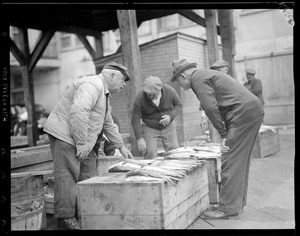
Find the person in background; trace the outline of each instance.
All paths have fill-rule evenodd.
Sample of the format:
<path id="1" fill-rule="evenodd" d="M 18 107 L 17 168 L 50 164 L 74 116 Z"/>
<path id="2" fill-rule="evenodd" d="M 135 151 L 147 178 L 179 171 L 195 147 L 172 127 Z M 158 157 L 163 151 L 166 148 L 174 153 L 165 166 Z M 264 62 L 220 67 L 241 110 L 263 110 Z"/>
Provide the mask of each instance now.
<path id="1" fill-rule="evenodd" d="M 186 57 L 182 59 L 173 61 L 173 75 L 170 82 L 176 81 L 180 87 L 186 90 L 192 89 L 199 100 L 207 116 L 222 138 L 220 146 L 221 152 L 221 178 L 219 200 L 219 205 L 216 209 L 212 208 L 208 210 L 204 213 L 203 217 L 209 219 L 227 219 L 232 216 L 235 216 L 241 213 L 247 201 L 247 193 L 249 172 L 251 156 L 255 140 L 264 117 L 264 110 L 262 105 L 258 98 L 237 81 L 227 74 L 218 71 L 212 70 L 197 69 L 197 63 L 190 62 Z"/>
<path id="2" fill-rule="evenodd" d="M 178 142 L 176 129 L 176 125 L 174 120 L 180 112 L 182 108 L 182 103 L 180 98 L 175 89 L 168 85 L 162 83 L 159 77 L 149 76 L 151 77 L 146 78 L 142 86 L 142 90 L 137 95 L 134 102 L 132 118 L 131 122 L 137 141 L 139 151 L 144 154 L 144 159 L 152 159 L 157 157 L 157 144 L 159 137 L 162 141 L 165 151 L 168 151 L 179 147 Z M 143 125 L 141 122 L 142 119 Z"/>
<path id="3" fill-rule="evenodd" d="M 218 60 L 210 66 L 210 69 L 215 70 L 222 72 L 226 74 L 228 74 L 229 69 L 229 65 L 227 61 L 225 60 Z M 201 107 L 201 104 L 199 109 L 201 113 L 200 118 L 200 126 L 203 130 L 204 129 L 208 128 L 208 119 L 204 111 Z"/>
<path id="4" fill-rule="evenodd" d="M 249 68 L 245 70 L 246 74 L 246 77 L 248 81 L 245 83 L 244 84 L 245 87 L 255 95 L 258 97 L 262 104 L 263 106 L 264 104 L 264 102 L 262 90 L 262 84 L 260 80 L 256 78 L 255 77 L 256 71 L 253 69 Z"/>
<path id="5" fill-rule="evenodd" d="M 75 81 L 65 92 L 63 97 L 53 109 L 45 123 L 44 130 L 49 136 L 50 147 L 53 158 L 54 166 L 54 217 L 57 218 L 57 229 L 77 230 L 81 229 L 77 217 L 77 205 L 76 186 L 77 182 L 96 176 L 97 172 L 96 167 L 96 159 L 102 138 L 103 133 L 114 146 L 114 148 L 119 149 L 124 158 L 134 158 L 129 150 L 125 147 L 121 136 L 112 118 L 109 103 L 109 96 L 120 92 L 126 85 L 130 78 L 127 68 L 117 63 L 112 62 L 105 65 L 101 73 L 97 75 L 83 77 Z"/>

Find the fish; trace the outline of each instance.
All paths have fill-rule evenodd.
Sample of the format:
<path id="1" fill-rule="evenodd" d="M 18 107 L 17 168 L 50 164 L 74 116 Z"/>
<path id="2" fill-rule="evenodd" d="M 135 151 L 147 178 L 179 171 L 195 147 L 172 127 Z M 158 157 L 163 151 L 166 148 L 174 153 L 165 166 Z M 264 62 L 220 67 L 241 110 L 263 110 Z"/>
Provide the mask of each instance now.
<path id="1" fill-rule="evenodd" d="M 137 169 L 141 168 L 141 166 L 139 165 L 134 164 L 127 162 L 122 161 L 120 162 L 119 162 L 109 167 L 108 172 L 126 172 Z"/>

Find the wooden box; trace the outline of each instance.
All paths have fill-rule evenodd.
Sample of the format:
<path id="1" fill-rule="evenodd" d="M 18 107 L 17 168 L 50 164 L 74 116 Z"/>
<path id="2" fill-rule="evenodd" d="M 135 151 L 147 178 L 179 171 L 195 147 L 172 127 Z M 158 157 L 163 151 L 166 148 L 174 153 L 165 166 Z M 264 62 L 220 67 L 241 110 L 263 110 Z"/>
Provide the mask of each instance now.
<path id="1" fill-rule="evenodd" d="M 280 147 L 279 134 L 278 128 L 273 126 L 266 126 L 262 125 L 259 131 L 258 135 L 256 139 L 252 153 L 252 158 L 262 158 L 268 156 L 277 152 L 280 151 Z"/>
<path id="2" fill-rule="evenodd" d="M 80 222 L 83 230 L 90 229 L 185 229 L 203 212 L 209 207 L 208 182 L 206 164 L 200 164 L 187 174 L 188 176 L 181 179 L 175 185 L 167 183 L 162 180 L 155 180 L 144 182 L 127 182 L 125 173 L 108 173 L 103 176 L 99 176 L 77 183 Z"/>
<path id="3" fill-rule="evenodd" d="M 219 202 L 219 185 L 221 181 L 221 156 L 218 156 L 214 157 L 210 157 L 201 159 L 207 161 L 207 171 L 208 175 L 209 193 L 210 203 L 213 204 L 215 204 Z"/>

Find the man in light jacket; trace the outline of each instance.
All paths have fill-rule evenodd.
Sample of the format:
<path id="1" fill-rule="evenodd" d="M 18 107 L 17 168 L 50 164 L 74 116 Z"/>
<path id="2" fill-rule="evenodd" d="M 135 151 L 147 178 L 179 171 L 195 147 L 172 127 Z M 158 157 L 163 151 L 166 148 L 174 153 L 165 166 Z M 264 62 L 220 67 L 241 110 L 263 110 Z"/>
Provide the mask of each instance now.
<path id="1" fill-rule="evenodd" d="M 121 136 L 116 125 L 114 123 L 110 111 L 109 98 L 110 94 L 115 94 L 120 92 L 126 85 L 130 78 L 127 68 L 117 63 L 112 62 L 105 65 L 101 73 L 97 75 L 83 77 L 76 81 L 68 88 L 63 97 L 51 112 L 45 124 L 44 131 L 48 134 L 54 163 L 54 217 L 58 218 L 57 223 L 58 229 L 76 230 L 80 229 L 77 217 L 77 208 L 76 183 L 95 176 L 97 172 L 96 169 L 96 158 L 98 155 L 103 132 L 115 148 L 126 158 L 134 158 L 129 150 L 125 147 Z"/>

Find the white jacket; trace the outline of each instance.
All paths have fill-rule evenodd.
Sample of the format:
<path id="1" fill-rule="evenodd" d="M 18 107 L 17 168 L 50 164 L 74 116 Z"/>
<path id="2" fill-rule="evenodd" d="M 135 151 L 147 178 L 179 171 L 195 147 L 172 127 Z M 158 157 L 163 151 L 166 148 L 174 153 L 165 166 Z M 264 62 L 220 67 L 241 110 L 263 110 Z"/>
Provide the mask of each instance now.
<path id="1" fill-rule="evenodd" d="M 124 145 L 121 135 L 118 131 L 118 127 L 113 122 L 110 111 L 109 100 L 109 92 L 102 80 L 102 76 L 100 73 L 99 75 L 89 76 L 81 78 L 75 82 L 68 88 L 63 97 L 51 112 L 45 124 L 44 131 L 53 136 L 76 147 L 79 145 L 88 145 L 90 151 L 92 150 L 102 129 L 106 136 L 116 149 Z M 108 101 L 108 107 L 106 113 L 106 100 L 105 95 L 107 95 Z"/>

